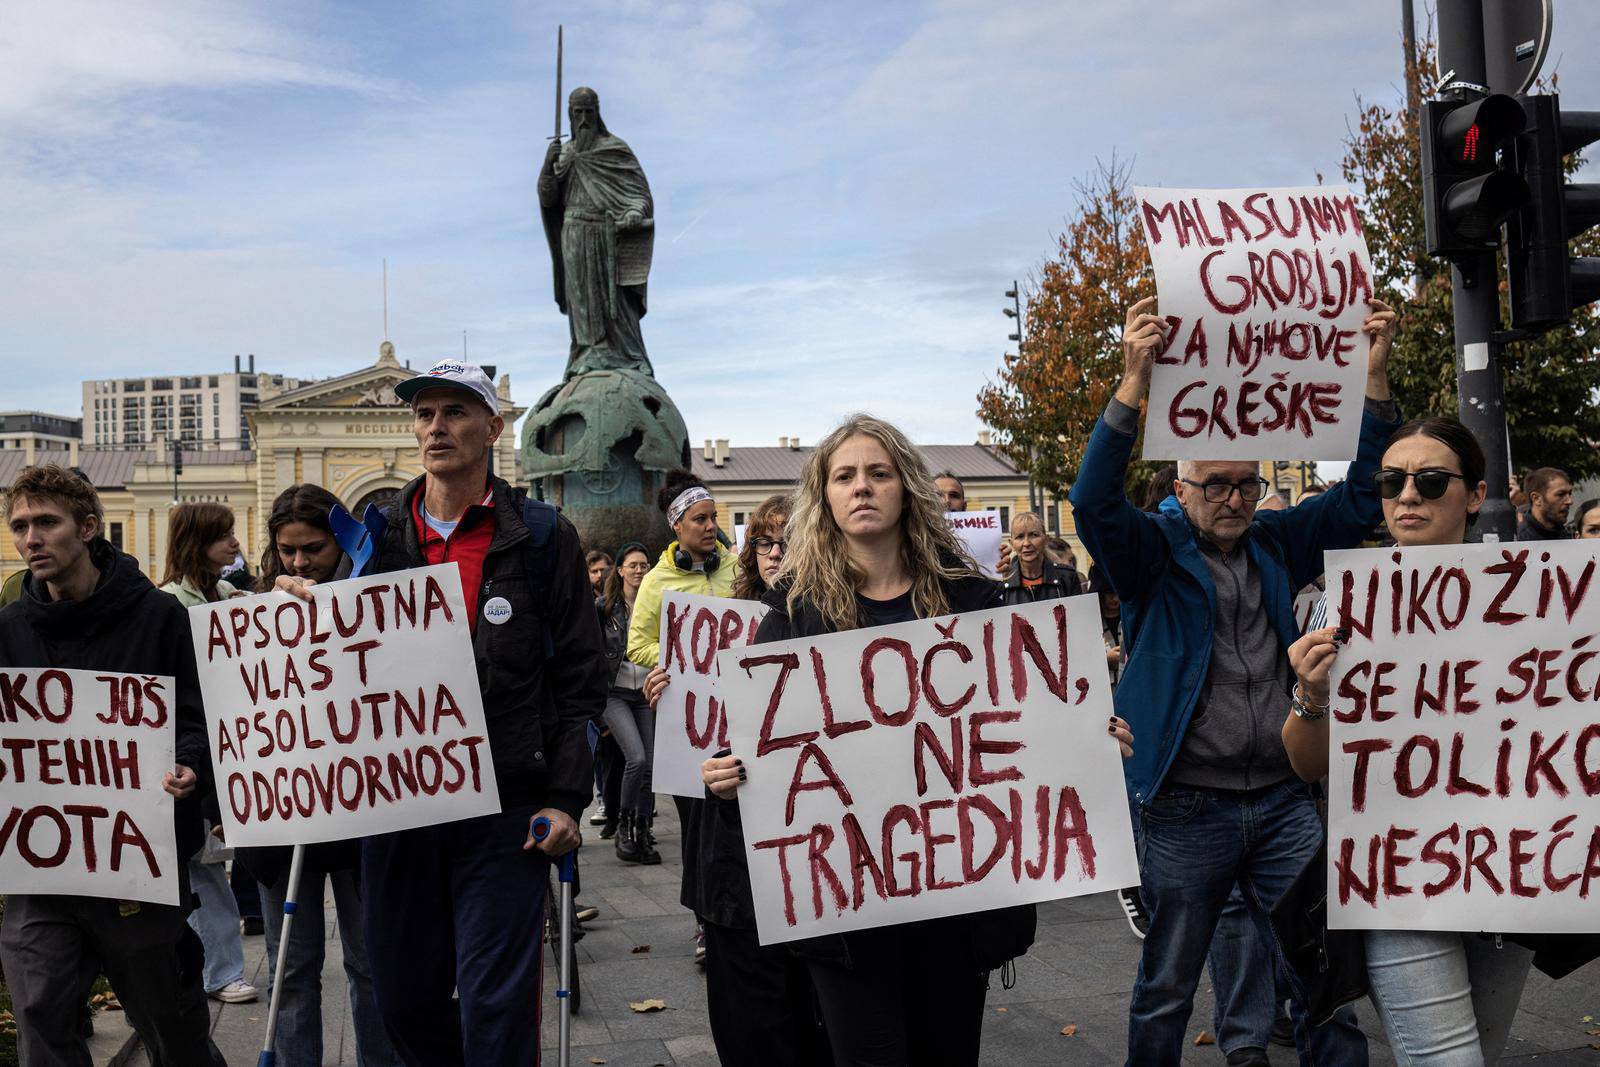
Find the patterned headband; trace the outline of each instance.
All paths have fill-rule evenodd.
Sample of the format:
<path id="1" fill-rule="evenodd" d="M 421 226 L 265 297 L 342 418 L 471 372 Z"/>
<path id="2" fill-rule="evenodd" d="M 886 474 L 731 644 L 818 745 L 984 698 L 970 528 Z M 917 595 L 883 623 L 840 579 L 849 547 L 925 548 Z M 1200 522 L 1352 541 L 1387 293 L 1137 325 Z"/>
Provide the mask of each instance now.
<path id="1" fill-rule="evenodd" d="M 667 517 L 669 525 L 676 525 L 693 505 L 702 501 L 709 501 L 714 498 L 704 486 L 691 486 L 676 497 L 668 508 Z"/>

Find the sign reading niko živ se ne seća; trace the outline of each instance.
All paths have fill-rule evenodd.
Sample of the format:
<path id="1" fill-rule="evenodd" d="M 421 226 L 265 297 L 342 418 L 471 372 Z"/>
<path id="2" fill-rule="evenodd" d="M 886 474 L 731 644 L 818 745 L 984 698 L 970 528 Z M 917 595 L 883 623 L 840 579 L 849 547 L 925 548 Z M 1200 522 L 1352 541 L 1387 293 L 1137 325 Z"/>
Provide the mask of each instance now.
<path id="1" fill-rule="evenodd" d="M 734 749 L 749 772 L 738 796 L 760 939 L 763 944 L 1085 894 L 1138 883 L 1138 875 L 1118 744 L 1107 732 L 1111 699 L 1097 600 L 1087 596 L 726 650 L 718 656 Z"/>
<path id="2" fill-rule="evenodd" d="M 1600 585 L 1596 541 L 1575 541 L 1328 552 L 1328 621 L 1350 628 L 1351 640 L 1338 654 L 1331 677 L 1329 805 L 1329 925 L 1334 928 L 1571 932 L 1600 930 Z"/>
<path id="3" fill-rule="evenodd" d="M 654 791 L 698 799 L 705 794 L 700 768 L 704 760 L 729 745 L 725 705 L 718 688 L 717 654 L 724 649 L 749 645 L 769 608 L 759 602 L 706 596 L 668 590 L 663 593 L 660 638 L 660 660 L 671 681 L 658 701 L 651 779 Z"/>
<path id="4" fill-rule="evenodd" d="M 1154 361 L 1144 448 L 1146 458 L 1347 460 L 1355 454 L 1364 397 L 1368 342 L 1361 331 L 1372 296 L 1372 271 L 1355 196 L 1345 187 L 1215 190 L 1135 189 L 1156 278 L 1160 313 L 1172 330 L 1167 344 Z"/>
<path id="5" fill-rule="evenodd" d="M 384 833 L 497 812 L 500 807 L 458 568 L 445 564 L 313 586 L 312 604 L 277 591 L 190 608 L 191 626 L 206 709 L 217 792 L 228 842 L 240 846 L 304 844 Z"/>
<path id="6" fill-rule="evenodd" d="M 4 733 L 0 763 L 0 892 L 76 895 L 179 904 L 173 797 L 162 788 L 163 775 L 174 766 L 176 693 L 172 677 L 36 668 L 0 669 L 0 712 Z"/>

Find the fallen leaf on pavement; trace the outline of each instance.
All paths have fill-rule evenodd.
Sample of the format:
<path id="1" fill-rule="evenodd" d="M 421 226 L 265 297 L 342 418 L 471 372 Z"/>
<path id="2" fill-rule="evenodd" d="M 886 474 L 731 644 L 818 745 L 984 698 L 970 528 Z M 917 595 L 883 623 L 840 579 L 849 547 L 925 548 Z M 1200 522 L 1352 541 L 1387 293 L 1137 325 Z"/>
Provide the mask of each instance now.
<path id="1" fill-rule="evenodd" d="M 1194 1041 L 1194 1045 L 1200 1046 L 1215 1045 L 1215 1040 L 1207 1031 L 1201 1031 Z"/>
<path id="2" fill-rule="evenodd" d="M 651 952 L 652 945 L 646 944 L 642 945 L 637 945 L 630 950 L 632 954 L 641 954 Z"/>
<path id="3" fill-rule="evenodd" d="M 590 1064 L 601 1065 L 608 1063 L 605 1059 L 594 1057 L 590 1057 L 588 1061 Z"/>
<path id="4" fill-rule="evenodd" d="M 1009 1008 L 1002 1006 L 1000 1007 L 996 1007 L 995 1010 L 998 1013 L 1007 1013 Z"/>
<path id="5" fill-rule="evenodd" d="M 667 1006 L 664 1000 L 653 998 L 629 1003 L 630 1008 L 636 1013 L 650 1013 L 665 1010 Z"/>
<path id="6" fill-rule="evenodd" d="M 1061 1035 L 1070 1037 L 1076 1035 L 1078 1028 L 1077 1024 L 1068 1024 L 1060 1031 Z"/>

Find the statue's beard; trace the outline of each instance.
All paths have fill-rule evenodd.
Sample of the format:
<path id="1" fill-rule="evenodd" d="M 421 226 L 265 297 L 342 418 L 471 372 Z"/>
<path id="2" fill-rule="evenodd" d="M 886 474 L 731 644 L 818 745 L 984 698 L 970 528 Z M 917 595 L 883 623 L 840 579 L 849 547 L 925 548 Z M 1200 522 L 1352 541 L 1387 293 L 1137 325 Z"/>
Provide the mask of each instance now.
<path id="1" fill-rule="evenodd" d="M 580 152 L 587 151 L 592 148 L 598 136 L 598 130 L 593 125 L 577 129 L 574 133 L 572 139 L 575 149 Z"/>

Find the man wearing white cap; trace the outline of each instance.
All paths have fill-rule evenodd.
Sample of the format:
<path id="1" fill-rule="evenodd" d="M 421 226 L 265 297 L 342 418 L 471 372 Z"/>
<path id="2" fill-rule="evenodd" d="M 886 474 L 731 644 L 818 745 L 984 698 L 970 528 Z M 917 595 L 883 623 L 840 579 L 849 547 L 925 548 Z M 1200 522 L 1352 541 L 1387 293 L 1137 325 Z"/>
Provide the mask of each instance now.
<path id="1" fill-rule="evenodd" d="M 407 485 L 387 511 L 388 527 L 370 570 L 375 573 L 452 562 L 461 570 L 502 813 L 372 837 L 363 842 L 364 923 L 378 1007 L 399 1054 L 412 1067 L 464 1067 L 468 1064 L 537 1064 L 539 1055 L 540 946 L 549 860 L 578 846 L 577 819 L 590 799 L 592 774 L 585 725 L 603 713 L 607 690 L 604 649 L 577 531 L 553 506 L 532 499 L 488 471 L 488 452 L 505 428 L 492 384 L 479 366 L 448 358 L 394 389 L 411 407 L 425 474 Z M 553 832 L 538 844 L 528 834 L 531 818 L 548 816 Z M 281 589 L 299 581 L 279 579 Z"/>

